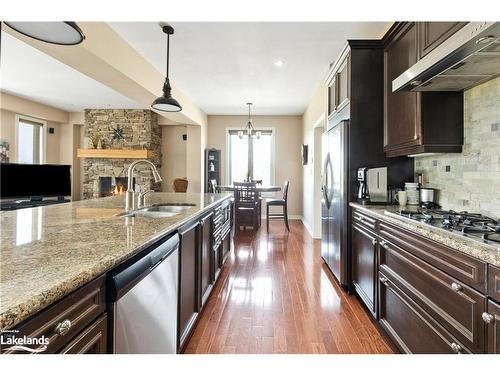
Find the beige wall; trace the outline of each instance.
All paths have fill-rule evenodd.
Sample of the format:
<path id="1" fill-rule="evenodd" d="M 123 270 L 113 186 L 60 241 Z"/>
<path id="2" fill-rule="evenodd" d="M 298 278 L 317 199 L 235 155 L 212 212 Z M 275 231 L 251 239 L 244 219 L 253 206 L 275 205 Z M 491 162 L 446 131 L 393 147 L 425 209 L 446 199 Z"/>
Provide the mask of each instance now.
<path id="1" fill-rule="evenodd" d="M 321 82 L 317 88 L 302 117 L 302 131 L 303 143 L 308 145 L 309 149 L 309 156 L 308 165 L 303 167 L 303 220 L 305 225 L 315 238 L 320 238 L 321 232 L 320 214 L 321 206 L 321 188 L 320 184 L 321 178 L 321 135 L 324 130 L 324 126 L 326 122 L 328 101 L 328 91 L 326 86 Z"/>
<path id="2" fill-rule="evenodd" d="M 301 155 L 302 133 L 302 120 L 301 116 L 252 116 L 254 128 L 274 128 L 275 132 L 275 184 L 282 185 L 286 179 L 290 181 L 289 198 L 289 215 L 302 216 L 302 170 Z M 208 116 L 207 148 L 215 148 L 221 150 L 221 172 L 222 183 L 229 183 L 226 180 L 227 151 L 226 144 L 226 132 L 228 128 L 243 128 L 246 124 L 248 120 L 246 116 Z"/>
<path id="3" fill-rule="evenodd" d="M 162 161 L 161 165 L 162 187 L 162 191 L 169 192 L 173 191 L 172 183 L 175 178 L 187 177 L 186 161 L 187 153 L 187 141 L 183 140 L 182 136 L 187 133 L 186 125 L 167 125 L 162 127 L 162 141 L 161 145 Z"/>
<path id="4" fill-rule="evenodd" d="M 54 128 L 54 134 L 46 133 L 46 145 L 45 162 L 49 164 L 68 164 L 72 165 L 72 195 L 73 199 L 79 199 L 80 193 L 79 194 L 80 163 L 76 156 L 76 149 L 80 147 L 79 130 L 73 128 L 79 124 L 83 124 L 83 112 L 70 113 L 42 104 L 1 92 L 0 103 L 0 138 L 6 140 L 10 143 L 10 162 L 16 162 L 16 115 L 23 115 L 42 120 L 47 122 L 47 128 Z M 76 131 L 78 136 L 73 133 Z"/>

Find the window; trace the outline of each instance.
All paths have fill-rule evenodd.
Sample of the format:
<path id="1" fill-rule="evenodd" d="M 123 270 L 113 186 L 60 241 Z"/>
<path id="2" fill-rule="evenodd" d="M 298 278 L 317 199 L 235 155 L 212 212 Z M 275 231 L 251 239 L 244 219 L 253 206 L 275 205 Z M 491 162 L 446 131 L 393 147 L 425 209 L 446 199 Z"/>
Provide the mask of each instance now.
<path id="1" fill-rule="evenodd" d="M 39 164 L 43 163 L 44 147 L 44 122 L 40 122 L 36 120 L 23 117 L 18 117 L 17 138 L 17 162 L 25 164 Z"/>
<path id="2" fill-rule="evenodd" d="M 247 180 L 249 176 L 252 180 L 262 180 L 263 185 L 270 185 L 274 183 L 274 154 L 273 150 L 274 146 L 273 134 L 273 130 L 264 130 L 258 129 L 261 133 L 260 139 L 254 138 L 250 139 L 245 135 L 241 140 L 238 135 L 238 130 L 228 130 L 228 182 Z"/>

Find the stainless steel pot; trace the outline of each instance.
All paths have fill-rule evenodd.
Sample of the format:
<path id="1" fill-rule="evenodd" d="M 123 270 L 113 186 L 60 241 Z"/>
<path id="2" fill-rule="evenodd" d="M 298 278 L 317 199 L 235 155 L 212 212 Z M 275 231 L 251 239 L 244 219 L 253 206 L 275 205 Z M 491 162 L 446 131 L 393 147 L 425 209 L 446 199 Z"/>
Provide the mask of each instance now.
<path id="1" fill-rule="evenodd" d="M 421 188 L 420 191 L 420 198 L 421 202 L 434 202 L 434 189 L 430 188 Z"/>

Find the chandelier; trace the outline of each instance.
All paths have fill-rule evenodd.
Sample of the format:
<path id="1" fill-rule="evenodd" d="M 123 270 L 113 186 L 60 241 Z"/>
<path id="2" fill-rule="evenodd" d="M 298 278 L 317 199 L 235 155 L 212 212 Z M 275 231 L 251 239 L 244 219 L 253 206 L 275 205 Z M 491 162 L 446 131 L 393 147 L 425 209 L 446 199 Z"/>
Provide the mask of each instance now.
<path id="1" fill-rule="evenodd" d="M 243 139 L 246 135 L 249 139 L 254 138 L 255 138 L 259 139 L 261 136 L 261 132 L 255 130 L 252 124 L 251 115 L 251 106 L 254 104 L 250 102 L 245 104 L 248 105 L 248 121 L 244 131 L 238 131 L 238 135 L 240 139 Z"/>

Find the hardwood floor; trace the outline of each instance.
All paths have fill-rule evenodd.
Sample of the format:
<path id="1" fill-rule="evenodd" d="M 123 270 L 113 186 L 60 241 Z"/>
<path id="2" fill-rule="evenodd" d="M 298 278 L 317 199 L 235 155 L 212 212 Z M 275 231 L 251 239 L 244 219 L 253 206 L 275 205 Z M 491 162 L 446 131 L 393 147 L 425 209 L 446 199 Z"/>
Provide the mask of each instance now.
<path id="1" fill-rule="evenodd" d="M 271 221 L 269 235 L 266 230 L 265 221 L 257 234 L 251 231 L 237 232 L 234 239 L 234 249 L 226 264 L 215 289 L 210 297 L 184 353 L 394 353 L 395 349 L 371 319 L 355 296 L 348 295 L 331 278 L 320 256 L 320 241 L 312 239 L 300 221 L 291 220 L 289 234 L 281 221 Z"/>

